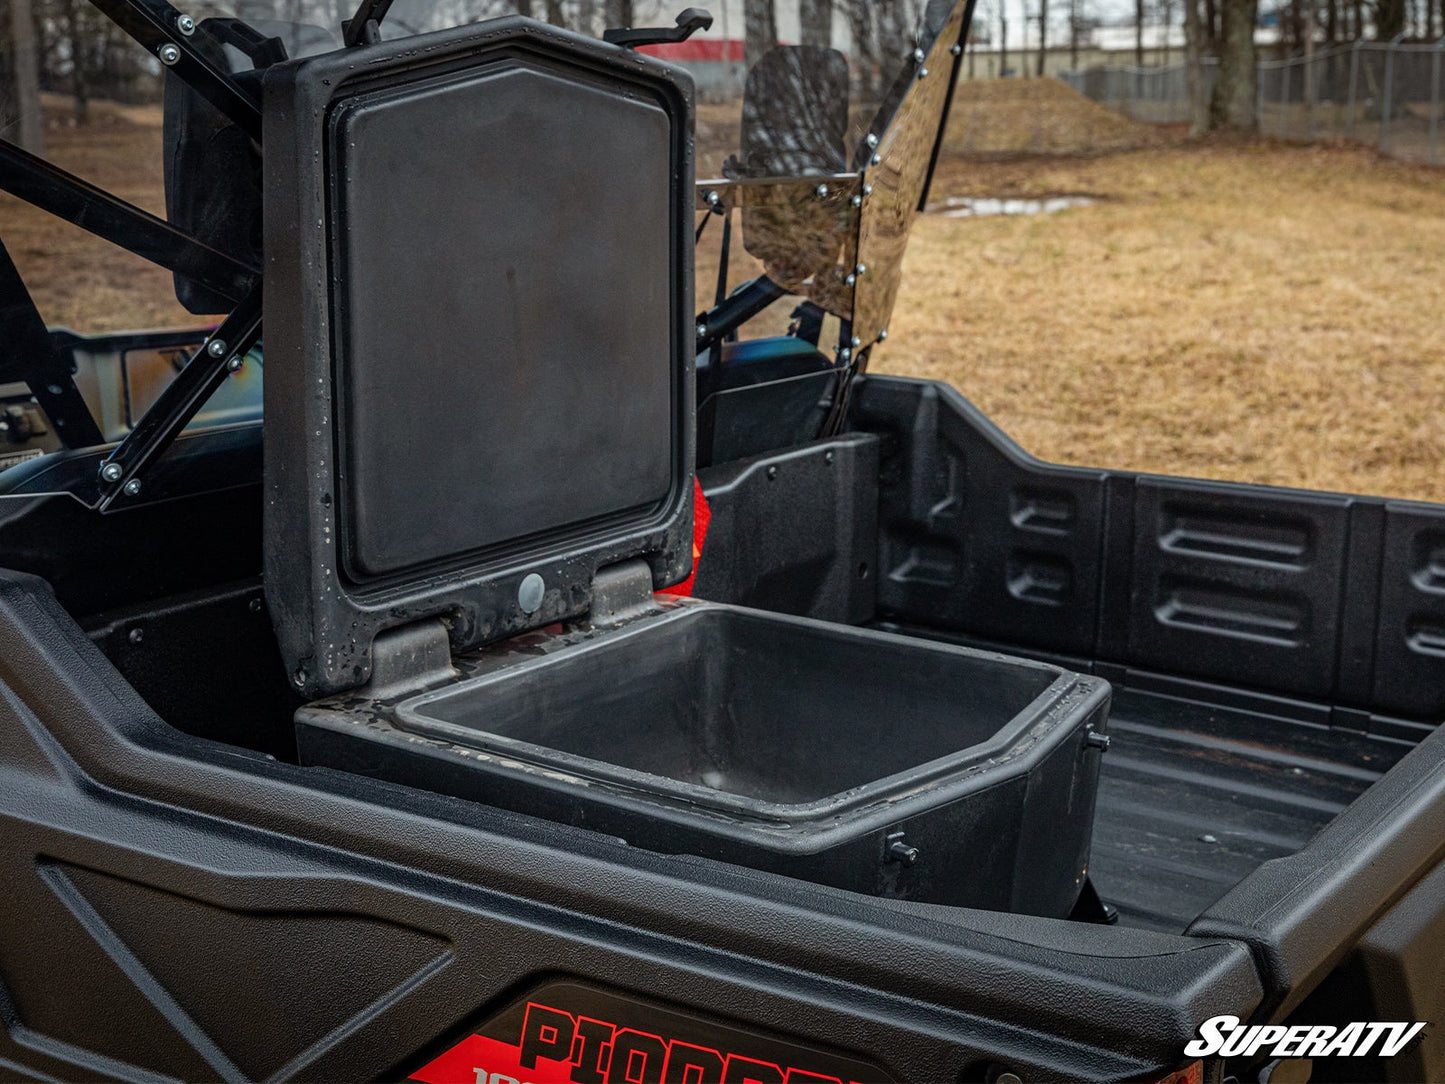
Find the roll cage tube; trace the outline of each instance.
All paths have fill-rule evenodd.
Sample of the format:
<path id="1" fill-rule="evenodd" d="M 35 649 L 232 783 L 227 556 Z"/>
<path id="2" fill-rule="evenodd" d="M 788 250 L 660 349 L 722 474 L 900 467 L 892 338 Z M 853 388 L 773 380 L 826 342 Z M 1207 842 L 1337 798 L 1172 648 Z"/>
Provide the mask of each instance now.
<path id="1" fill-rule="evenodd" d="M 104 511 L 142 491 L 140 473 L 164 452 L 260 335 L 260 270 L 214 249 L 167 222 L 5 141 L 0 139 L 0 189 L 170 271 L 188 276 L 239 306 L 191 358 L 151 409 L 101 464 L 97 476 L 68 478 L 66 489 Z M 103 444 L 102 436 L 19 273 L 0 239 L 0 376 L 25 382 L 50 415 L 64 444 L 71 448 Z M 254 90 L 232 78 L 196 48 L 196 21 L 162 0 L 91 0 L 92 4 L 258 143 L 261 137 L 261 109 Z"/>

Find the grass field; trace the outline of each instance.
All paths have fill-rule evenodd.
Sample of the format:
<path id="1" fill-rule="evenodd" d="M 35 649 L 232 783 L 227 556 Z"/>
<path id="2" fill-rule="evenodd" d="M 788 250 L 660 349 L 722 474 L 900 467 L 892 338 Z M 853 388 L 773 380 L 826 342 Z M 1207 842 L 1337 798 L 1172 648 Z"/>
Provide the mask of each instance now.
<path id="1" fill-rule="evenodd" d="M 961 86 L 933 196 L 1091 195 L 1094 205 L 1045 216 L 960 219 L 928 214 L 918 221 L 888 342 L 874 354 L 874 370 L 941 378 L 956 385 L 1037 456 L 1065 462 L 1445 501 L 1445 171 L 1400 165 L 1358 149 L 1261 143 L 1185 143 L 1177 133 L 1127 122 L 1048 80 Z M 50 322 L 90 331 L 163 324 L 205 324 L 174 304 L 168 275 L 0 195 L 0 231 Z M 51 158 L 155 211 L 162 209 L 159 114 L 99 108 L 90 130 L 77 133 L 52 112 Z"/>
<path id="2" fill-rule="evenodd" d="M 958 387 L 1033 453 L 1060 462 L 1440 500 L 1445 492 L 1445 172 L 1383 161 L 1370 152 L 1345 148 L 1233 143 L 1162 147 L 1096 158 L 943 164 L 933 196 L 1091 194 L 1100 202 L 1045 217 L 924 218 L 914 234 L 890 339 L 875 355 L 874 370 L 942 378 Z"/>

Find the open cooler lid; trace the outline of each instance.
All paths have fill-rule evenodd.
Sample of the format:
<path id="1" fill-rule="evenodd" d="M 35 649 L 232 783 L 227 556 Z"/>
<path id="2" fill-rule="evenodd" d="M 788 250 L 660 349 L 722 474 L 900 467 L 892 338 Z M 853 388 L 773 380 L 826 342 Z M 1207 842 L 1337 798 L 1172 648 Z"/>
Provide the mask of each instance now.
<path id="1" fill-rule="evenodd" d="M 597 569 L 639 557 L 649 564 L 655 590 L 680 582 L 690 570 L 693 469 L 692 206 L 692 85 L 686 74 L 631 52 L 527 19 L 512 17 L 432 35 L 364 46 L 272 68 L 265 80 L 265 588 L 284 658 L 297 688 L 311 697 L 359 686 L 370 676 L 372 641 L 385 630 L 441 616 L 456 651 L 583 614 Z"/>

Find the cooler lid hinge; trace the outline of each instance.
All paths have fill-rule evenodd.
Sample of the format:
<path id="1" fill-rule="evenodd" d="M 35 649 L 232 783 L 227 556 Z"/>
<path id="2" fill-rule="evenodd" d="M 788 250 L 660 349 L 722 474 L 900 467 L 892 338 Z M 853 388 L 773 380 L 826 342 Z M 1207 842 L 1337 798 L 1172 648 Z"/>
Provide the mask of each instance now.
<path id="1" fill-rule="evenodd" d="M 590 620 L 593 625 L 616 625 L 659 608 L 655 600 L 652 573 L 647 561 L 634 559 L 599 568 L 593 578 Z"/>
<path id="2" fill-rule="evenodd" d="M 446 626 L 440 618 L 433 618 L 378 633 L 372 644 L 372 675 L 360 693 L 370 699 L 391 699 L 450 681 L 458 675 L 452 664 L 450 639 Z"/>

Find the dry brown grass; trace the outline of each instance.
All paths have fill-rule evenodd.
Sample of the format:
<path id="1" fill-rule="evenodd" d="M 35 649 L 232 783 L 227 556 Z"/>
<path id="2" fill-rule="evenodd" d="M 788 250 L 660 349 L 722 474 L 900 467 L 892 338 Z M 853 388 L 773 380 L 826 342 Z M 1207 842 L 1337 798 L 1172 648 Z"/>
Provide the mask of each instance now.
<path id="1" fill-rule="evenodd" d="M 1035 218 L 919 219 L 889 340 L 874 356 L 874 370 L 936 377 L 957 385 L 1033 453 L 1062 462 L 1445 500 L 1445 173 L 1383 161 L 1365 150 L 1261 144 L 1183 144 L 1178 137 L 1123 120 L 1048 81 L 961 86 L 949 138 L 952 146 L 983 144 L 960 127 L 987 118 L 1004 150 L 1011 130 L 1052 131 L 1047 146 L 1068 151 L 1114 141 L 1141 149 L 1101 156 L 985 161 L 944 157 L 934 196 L 1086 194 L 1108 197 L 1091 207 Z M 0 230 L 49 321 L 91 331 L 143 326 L 203 324 L 175 304 L 168 274 L 0 195 Z M 49 134 L 52 159 L 154 211 L 162 210 L 159 112 L 97 107 L 89 130 L 74 131 L 55 102 Z M 712 225 L 701 263 L 714 262 L 718 225 Z M 986 100 L 993 106 L 971 120 L 966 103 Z M 710 296 L 713 283 L 704 266 L 698 293 Z M 752 270 L 735 256 L 734 280 Z M 727 117 L 709 115 L 703 121 L 722 130 Z M 1028 102 L 1038 96 L 1047 124 Z"/>
<path id="2" fill-rule="evenodd" d="M 1032 195 L 1093 192 L 1106 201 L 1049 216 L 960 219 L 926 216 L 918 222 L 889 342 L 874 355 L 874 370 L 939 378 L 956 385 L 1032 453 L 1060 462 L 1439 500 L 1445 492 L 1445 173 L 1384 161 L 1365 150 L 1249 143 L 1170 147 L 1099 158 L 993 163 L 945 162 L 934 195 Z"/>

